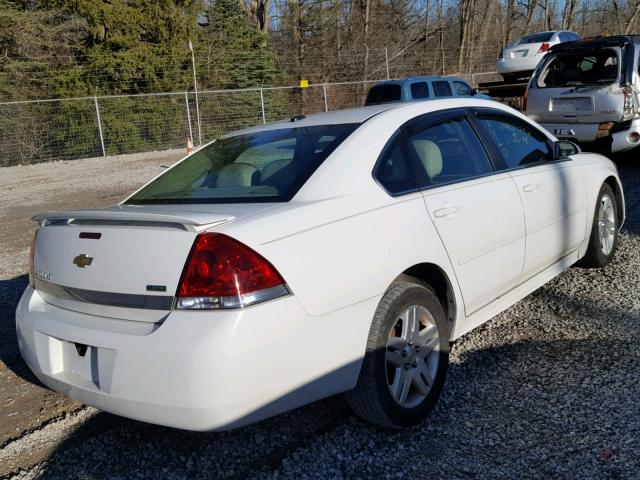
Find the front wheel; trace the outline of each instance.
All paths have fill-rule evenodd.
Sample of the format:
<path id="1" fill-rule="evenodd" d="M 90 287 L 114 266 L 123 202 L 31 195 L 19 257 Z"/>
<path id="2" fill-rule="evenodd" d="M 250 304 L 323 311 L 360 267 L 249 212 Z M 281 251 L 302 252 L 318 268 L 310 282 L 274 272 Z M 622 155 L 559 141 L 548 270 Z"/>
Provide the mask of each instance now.
<path id="1" fill-rule="evenodd" d="M 613 257 L 617 246 L 618 234 L 618 216 L 616 198 L 611 186 L 605 183 L 600 190 L 593 220 L 591 234 L 587 251 L 584 257 L 578 262 L 578 266 L 589 268 L 600 268 L 609 264 Z"/>
<path id="2" fill-rule="evenodd" d="M 449 345 L 449 330 L 443 308 L 434 293 L 424 286 L 411 283 L 396 283 L 386 292 L 375 313 L 370 330 L 364 361 L 356 388 L 346 394 L 347 401 L 356 414 L 367 421 L 389 428 L 400 428 L 415 425 L 423 421 L 434 407 L 442 390 L 448 365 Z"/>

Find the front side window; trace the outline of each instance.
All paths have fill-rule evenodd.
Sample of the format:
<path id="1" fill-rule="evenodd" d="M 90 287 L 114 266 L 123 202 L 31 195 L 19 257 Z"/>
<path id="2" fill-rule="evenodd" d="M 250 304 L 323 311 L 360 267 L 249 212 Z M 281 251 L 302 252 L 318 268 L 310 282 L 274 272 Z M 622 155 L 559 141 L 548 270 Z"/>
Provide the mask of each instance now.
<path id="1" fill-rule="evenodd" d="M 469 85 L 464 82 L 460 81 L 454 81 L 453 83 L 456 93 L 456 95 L 463 96 L 471 96 L 472 94 L 472 89 Z"/>
<path id="2" fill-rule="evenodd" d="M 374 177 L 378 182 L 382 186 L 391 194 L 399 194 L 411 191 L 417 188 L 413 172 L 400 135 L 396 134 L 394 138 L 389 142 L 383 151 L 376 165 L 374 172 Z"/>
<path id="3" fill-rule="evenodd" d="M 490 173 L 494 170 L 487 154 L 476 134 L 465 118 L 450 120 L 423 128 L 418 125 L 408 128 L 408 142 L 416 159 L 417 176 L 421 186 L 461 181 L 467 179 Z"/>
<path id="4" fill-rule="evenodd" d="M 549 160 L 553 158 L 551 149 L 544 134 L 518 118 L 497 116 L 480 116 L 478 118 L 481 125 L 487 133 L 509 168 L 519 168 L 540 162 Z"/>
<path id="5" fill-rule="evenodd" d="M 428 84 L 425 82 L 417 82 L 411 84 L 411 93 L 413 99 L 424 99 L 429 97 L 429 93 Z"/>
<path id="6" fill-rule="evenodd" d="M 262 131 L 218 139 L 213 143 L 201 149 L 153 181 L 125 202 L 131 204 L 216 203 L 282 202 L 290 200 L 316 169 L 347 136 L 357 128 L 358 124 L 325 125 Z"/>
<path id="7" fill-rule="evenodd" d="M 401 100 L 401 86 L 398 84 L 383 84 L 373 86 L 368 93 L 365 105 L 374 105 L 392 102 L 396 102 Z"/>
<path id="8" fill-rule="evenodd" d="M 552 59 L 543 70 L 538 81 L 538 88 L 551 88 L 588 85 L 608 85 L 617 81 L 619 74 L 619 58 L 616 50 L 606 49 L 598 51 L 578 53 L 561 54 Z"/>
<path id="9" fill-rule="evenodd" d="M 435 81 L 432 83 L 434 91 L 436 97 L 445 97 L 452 96 L 452 90 L 450 85 L 448 81 Z"/>

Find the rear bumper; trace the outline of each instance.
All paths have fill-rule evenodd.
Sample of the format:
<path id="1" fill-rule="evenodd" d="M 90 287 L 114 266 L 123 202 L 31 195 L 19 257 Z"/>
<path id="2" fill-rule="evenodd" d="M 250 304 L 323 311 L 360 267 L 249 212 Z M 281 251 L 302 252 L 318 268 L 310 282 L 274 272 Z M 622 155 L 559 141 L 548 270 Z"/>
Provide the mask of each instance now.
<path id="1" fill-rule="evenodd" d="M 100 317 L 65 310 L 46 303 L 37 292 L 28 287 L 20 301 L 16 314 L 17 336 L 21 355 L 40 380 L 51 388 L 81 402 L 115 414 L 142 421 L 190 430 L 223 430 L 241 426 L 354 387 L 358 377 L 370 322 L 378 299 L 372 299 L 321 317 L 309 317 L 292 295 L 241 310 L 207 312 L 173 311 L 155 331 L 130 330 L 131 321 L 108 320 L 109 329 L 98 328 Z M 89 346 L 83 357 L 78 353 L 76 344 Z M 123 325 L 114 329 L 114 323 Z"/>
<path id="2" fill-rule="evenodd" d="M 640 119 L 632 121 L 629 127 L 619 131 L 615 131 L 605 138 L 598 138 L 598 123 L 584 124 L 558 124 L 540 123 L 545 129 L 558 138 L 563 138 L 575 141 L 581 143 L 590 143 L 603 142 L 607 144 L 611 153 L 622 152 L 632 149 L 640 145 L 640 141 L 633 141 L 633 134 L 640 135 Z"/>
<path id="3" fill-rule="evenodd" d="M 534 70 L 542 57 L 534 56 L 533 57 L 515 58 L 510 59 L 504 58 L 498 59 L 496 63 L 496 71 L 500 74 L 529 73 Z"/>

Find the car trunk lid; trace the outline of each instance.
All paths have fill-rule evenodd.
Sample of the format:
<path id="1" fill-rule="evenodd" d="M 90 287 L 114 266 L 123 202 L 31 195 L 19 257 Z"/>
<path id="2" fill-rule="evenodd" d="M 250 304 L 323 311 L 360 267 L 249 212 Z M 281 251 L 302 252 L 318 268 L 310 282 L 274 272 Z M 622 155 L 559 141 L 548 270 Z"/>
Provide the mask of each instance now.
<path id="1" fill-rule="evenodd" d="M 37 233 L 34 261 L 35 287 L 46 301 L 62 308 L 94 315 L 129 320 L 156 322 L 161 321 L 173 307 L 173 301 L 187 257 L 198 232 L 221 225 L 237 218 L 269 207 L 268 203 L 255 205 L 161 206 L 117 206 L 108 209 L 46 213 L 33 218 L 42 226 Z"/>

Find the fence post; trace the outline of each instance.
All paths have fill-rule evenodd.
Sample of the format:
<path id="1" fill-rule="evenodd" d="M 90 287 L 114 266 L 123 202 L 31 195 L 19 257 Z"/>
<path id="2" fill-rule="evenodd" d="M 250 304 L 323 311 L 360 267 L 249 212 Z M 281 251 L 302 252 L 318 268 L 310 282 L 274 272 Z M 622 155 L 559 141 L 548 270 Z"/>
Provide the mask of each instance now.
<path id="1" fill-rule="evenodd" d="M 386 46 L 385 48 L 385 62 L 386 66 L 387 80 L 391 79 L 390 78 L 390 74 L 388 58 L 388 51 Z"/>
<path id="2" fill-rule="evenodd" d="M 260 93 L 261 107 L 262 119 L 264 125 L 266 123 L 265 108 L 264 99 L 263 90 L 264 89 L 260 88 Z"/>
<path id="3" fill-rule="evenodd" d="M 97 96 L 94 96 L 94 101 L 96 112 L 97 122 L 102 151 L 103 156 L 106 156 L 106 152 L 105 147 L 102 127 L 100 113 L 99 105 Z"/>
<path id="4" fill-rule="evenodd" d="M 193 48 L 190 38 L 189 41 L 189 48 L 191 52 L 192 65 L 194 85 L 195 100 L 196 106 L 196 115 L 199 139 L 199 145 L 201 146 L 202 144 L 201 125 L 199 108 L 197 84 L 196 71 L 195 57 Z"/>
<path id="5" fill-rule="evenodd" d="M 193 137 L 190 112 L 189 104 L 188 93 L 189 92 L 185 91 L 185 101 L 187 117 L 189 132 L 189 137 L 193 143 Z"/>
<path id="6" fill-rule="evenodd" d="M 323 83 L 323 94 L 324 102 L 325 112 L 328 112 L 328 100 L 327 96 L 326 83 Z"/>

